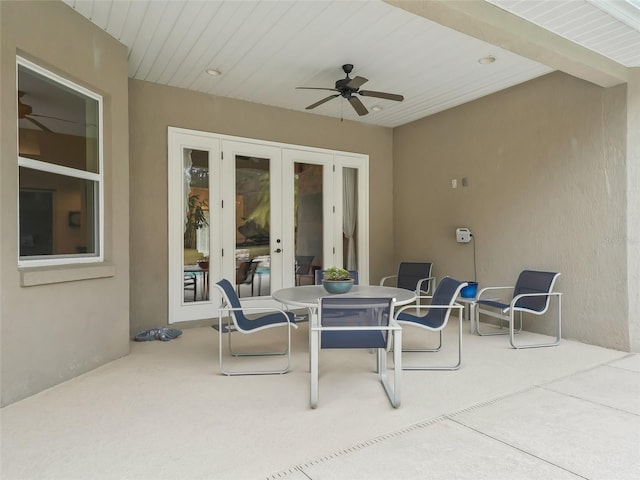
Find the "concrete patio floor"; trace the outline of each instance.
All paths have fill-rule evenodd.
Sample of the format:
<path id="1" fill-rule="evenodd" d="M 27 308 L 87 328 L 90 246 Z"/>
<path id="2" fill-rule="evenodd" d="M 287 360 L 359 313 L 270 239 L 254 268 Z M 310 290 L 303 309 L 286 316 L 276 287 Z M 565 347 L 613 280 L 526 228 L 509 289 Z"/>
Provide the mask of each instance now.
<path id="1" fill-rule="evenodd" d="M 226 377 L 218 372 L 218 332 L 208 327 L 186 329 L 180 338 L 167 342 L 131 343 L 131 355 L 2 409 L 1 479 L 6 480 L 50 479 L 61 480 L 86 479 L 307 479 L 551 479 L 577 478 L 619 480 L 640 478 L 640 356 L 565 340 L 558 347 L 521 350 L 510 349 L 506 336 L 480 337 L 468 333 L 468 322 L 464 325 L 462 369 L 452 372 L 403 371 L 401 407 L 392 409 L 373 370 L 375 356 L 366 351 L 322 351 L 320 359 L 320 403 L 316 410 L 309 409 L 308 335 L 306 322 L 293 333 L 293 367 L 287 375 Z M 444 352 L 433 354 L 405 354 L 404 364 L 420 361 L 446 362 L 456 355 L 456 322 L 447 327 Z M 240 343 L 277 342 L 284 332 L 274 331 L 260 337 L 235 334 Z M 404 338 L 412 342 L 416 335 L 405 329 Z M 247 361 L 281 362 L 282 357 Z M 535 342 L 540 335 L 522 333 Z"/>

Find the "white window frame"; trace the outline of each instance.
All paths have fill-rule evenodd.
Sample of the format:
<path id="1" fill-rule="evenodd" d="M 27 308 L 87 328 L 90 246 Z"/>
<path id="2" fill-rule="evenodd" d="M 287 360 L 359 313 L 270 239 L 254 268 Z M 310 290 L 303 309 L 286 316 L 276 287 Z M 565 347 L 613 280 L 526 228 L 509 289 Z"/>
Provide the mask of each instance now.
<path id="1" fill-rule="evenodd" d="M 47 70 L 32 62 L 20 56 L 16 56 L 16 89 L 15 98 L 18 98 L 18 67 L 21 66 L 92 99 L 97 101 L 98 107 L 97 130 L 98 128 L 98 173 L 63 166 L 28 158 L 17 156 L 18 166 L 49 173 L 95 182 L 95 191 L 93 236 L 95 253 L 85 254 L 67 254 L 35 256 L 28 258 L 21 258 L 18 248 L 18 266 L 23 267 L 78 264 L 104 262 L 104 172 L 103 117 L 103 97 L 90 90 Z M 16 233 L 19 241 L 20 230 L 19 219 L 19 187 L 16 202 L 18 213 Z M 19 145 L 18 126 L 17 130 L 16 145 Z M 18 124 L 19 116 L 16 108 L 16 121 Z"/>

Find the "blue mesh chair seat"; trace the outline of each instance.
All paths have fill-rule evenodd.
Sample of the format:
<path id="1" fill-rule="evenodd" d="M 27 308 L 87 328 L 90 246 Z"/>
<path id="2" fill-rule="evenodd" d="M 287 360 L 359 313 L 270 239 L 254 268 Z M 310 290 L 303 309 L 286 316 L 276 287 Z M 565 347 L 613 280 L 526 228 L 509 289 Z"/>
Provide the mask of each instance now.
<path id="1" fill-rule="evenodd" d="M 384 277 L 379 281 L 382 287 L 392 279 L 396 278 L 395 287 L 415 291 L 416 295 L 420 296 L 422 292 L 426 294 L 430 293 L 434 287 L 436 278 L 431 275 L 432 267 L 432 263 L 428 262 L 401 262 L 398 269 L 398 274 Z"/>
<path id="2" fill-rule="evenodd" d="M 559 344 L 561 339 L 561 292 L 553 292 L 554 284 L 561 273 L 540 271 L 525 270 L 520 273 L 515 286 L 501 287 L 485 287 L 479 291 L 475 309 L 475 316 L 474 321 L 479 335 L 483 336 L 505 334 L 509 334 L 511 346 L 515 348 L 529 348 L 549 346 L 555 346 Z M 558 304 L 556 330 L 556 337 L 554 341 L 545 343 L 529 344 L 516 344 L 514 335 L 522 330 L 522 314 L 526 313 L 538 316 L 544 315 L 549 308 L 551 297 L 558 298 Z M 479 321 L 480 315 L 484 315 L 499 319 L 501 330 L 504 322 L 509 323 L 509 331 L 487 332 L 481 332 Z M 513 290 L 512 297 L 508 302 L 484 299 L 481 297 L 488 292 L 494 293 L 501 290 L 506 291 Z M 515 316 L 517 312 L 519 317 L 519 329 L 515 329 Z"/>
<path id="3" fill-rule="evenodd" d="M 219 309 L 218 321 L 219 339 L 219 363 L 221 372 L 226 375 L 273 374 L 280 374 L 285 373 L 290 369 L 291 353 L 291 328 L 297 328 L 293 313 L 278 309 L 266 309 L 262 307 L 251 308 L 242 306 L 233 286 L 228 280 L 222 279 L 213 286 L 220 292 L 224 304 Z M 255 352 L 239 352 L 233 350 L 231 338 L 234 331 L 245 334 L 249 334 L 276 327 L 287 327 L 287 345 L 284 351 Z M 237 357 L 246 356 L 279 355 L 287 355 L 287 362 L 284 368 L 278 369 L 231 371 L 224 368 L 223 361 L 223 343 L 222 338 L 224 334 L 228 334 L 228 347 L 230 354 Z M 244 313 L 249 310 L 261 311 L 270 310 L 273 312 L 250 319 Z M 223 317 L 227 319 L 226 325 L 223 321 Z"/>
<path id="4" fill-rule="evenodd" d="M 421 298 L 431 300 L 430 304 L 422 304 L 405 306 L 398 310 L 395 317 L 398 324 L 412 326 L 439 333 L 439 344 L 436 348 L 403 349 L 403 352 L 436 352 L 441 350 L 442 344 L 442 332 L 449 320 L 452 310 L 457 309 L 459 314 L 458 351 L 458 361 L 455 365 L 434 366 L 404 366 L 404 370 L 455 370 L 461 367 L 462 319 L 463 306 L 454 302 L 464 287 L 468 285 L 467 282 L 462 282 L 449 277 L 444 277 L 438 285 L 432 297 L 426 296 Z"/>
<path id="5" fill-rule="evenodd" d="M 375 349 L 377 353 L 377 373 L 385 391 L 393 407 L 398 407 L 400 403 L 401 355 L 402 330 L 393 318 L 394 298 L 370 298 L 342 296 L 322 297 L 318 305 L 318 322 L 311 327 L 310 357 L 311 361 L 311 407 L 316 408 L 318 401 L 318 377 L 319 349 Z M 394 343 L 394 386 L 392 390 L 387 377 L 387 353 L 391 345 L 391 338 Z"/>

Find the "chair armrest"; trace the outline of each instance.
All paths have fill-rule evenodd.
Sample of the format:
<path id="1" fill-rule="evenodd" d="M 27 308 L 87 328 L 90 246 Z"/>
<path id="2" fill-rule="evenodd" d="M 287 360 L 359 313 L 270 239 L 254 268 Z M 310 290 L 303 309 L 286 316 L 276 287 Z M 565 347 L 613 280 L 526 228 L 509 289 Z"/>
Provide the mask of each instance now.
<path id="1" fill-rule="evenodd" d="M 464 309 L 464 306 L 456 303 L 451 304 L 453 305 L 433 305 L 429 304 L 423 305 L 422 304 L 418 305 L 407 305 L 397 310 L 394 315 L 396 319 L 398 315 L 406 310 L 413 309 L 417 311 L 418 314 L 421 309 L 460 309 L 460 310 Z"/>
<path id="2" fill-rule="evenodd" d="M 236 307 L 220 306 L 218 310 L 221 311 L 240 311 L 244 312 L 252 310 L 257 311 L 260 313 L 281 313 L 292 327 L 298 328 L 298 325 L 294 322 L 293 324 L 290 320 L 289 317 L 284 310 L 276 308 L 268 307 Z"/>
<path id="3" fill-rule="evenodd" d="M 437 277 L 434 276 L 425 278 L 419 280 L 417 284 L 417 292 L 422 291 L 429 293 L 432 291 L 435 291 L 436 278 Z M 423 282 L 428 282 L 432 280 L 433 280 L 433 282 L 429 284 L 429 288 L 427 290 L 423 290 L 422 287 Z"/>
<path id="4" fill-rule="evenodd" d="M 512 286 L 504 286 L 502 287 L 487 287 L 483 288 L 478 292 L 477 299 L 480 300 L 482 295 L 485 291 L 506 290 L 510 289 L 512 290 L 516 287 Z"/>
<path id="5" fill-rule="evenodd" d="M 433 297 L 433 295 L 419 295 L 415 297 L 417 298 L 415 299 L 420 300 L 431 300 Z"/>
<path id="6" fill-rule="evenodd" d="M 510 302 L 509 307 L 512 311 L 516 309 L 515 304 L 518 300 L 524 297 L 552 296 L 560 297 L 562 294 L 562 292 L 540 292 L 538 293 L 534 293 L 520 294 L 515 296 Z M 541 312 L 540 312 L 526 308 L 521 307 L 517 307 L 517 311 L 523 311 L 530 312 L 536 314 L 540 314 L 545 312 L 546 308 Z"/>
<path id="7" fill-rule="evenodd" d="M 382 286 L 384 285 L 385 281 L 392 278 L 396 278 L 398 276 L 396 275 L 392 275 L 390 276 L 386 276 L 382 278 L 379 285 Z"/>

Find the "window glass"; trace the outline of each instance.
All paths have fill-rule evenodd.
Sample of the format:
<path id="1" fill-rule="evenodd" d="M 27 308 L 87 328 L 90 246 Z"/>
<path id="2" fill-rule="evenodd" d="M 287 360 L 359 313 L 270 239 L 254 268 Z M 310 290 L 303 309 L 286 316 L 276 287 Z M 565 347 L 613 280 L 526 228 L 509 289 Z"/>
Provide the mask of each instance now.
<path id="1" fill-rule="evenodd" d="M 183 277 L 184 281 L 183 302 L 207 301 L 209 297 L 209 284 L 208 280 L 210 265 L 209 252 L 210 248 L 209 173 L 209 151 L 185 148 L 183 152 L 183 164 L 184 186 L 185 195 L 183 199 L 184 226 L 183 243 L 184 248 L 183 257 Z"/>
<path id="2" fill-rule="evenodd" d="M 96 254 L 96 250 L 93 238 L 93 216 L 96 187 L 95 182 L 26 168 L 19 168 L 20 194 L 20 256 L 51 255 Z"/>
<path id="3" fill-rule="evenodd" d="M 98 112 L 98 101 L 73 90 L 50 79 L 29 70 L 24 66 L 18 65 L 18 76 L 19 155 L 24 157 L 95 173 L 98 173 L 98 141 L 97 134 Z"/>
<path id="4" fill-rule="evenodd" d="M 60 259 L 70 262 L 101 259 L 100 239 L 101 227 L 100 204 L 102 186 L 100 126 L 102 97 L 18 57 L 17 73 L 18 85 L 17 99 L 19 187 L 19 262 L 60 263 Z"/>

